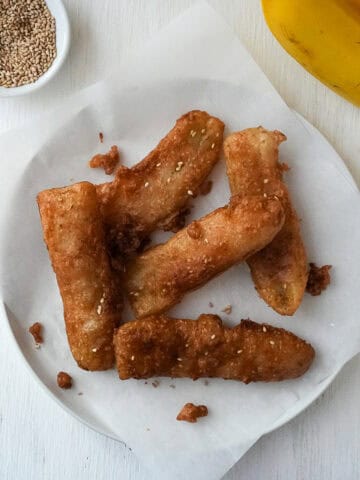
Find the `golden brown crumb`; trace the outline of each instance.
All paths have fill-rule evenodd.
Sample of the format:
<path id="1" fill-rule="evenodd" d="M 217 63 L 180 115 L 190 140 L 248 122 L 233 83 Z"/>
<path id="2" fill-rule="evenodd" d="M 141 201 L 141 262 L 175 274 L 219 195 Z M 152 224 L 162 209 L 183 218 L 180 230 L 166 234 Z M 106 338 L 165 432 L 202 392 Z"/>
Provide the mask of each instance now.
<path id="1" fill-rule="evenodd" d="M 227 305 L 222 311 L 223 312 L 229 315 L 230 315 L 232 311 L 232 307 L 231 305 Z"/>
<path id="2" fill-rule="evenodd" d="M 325 290 L 330 283 L 331 279 L 329 271 L 332 267 L 331 265 L 325 265 L 321 267 L 317 267 L 315 263 L 310 263 L 310 268 L 308 280 L 306 290 L 309 293 L 313 296 L 317 296 L 321 294 L 323 290 Z"/>
<path id="3" fill-rule="evenodd" d="M 99 139 L 101 143 L 103 143 L 103 139 L 104 137 L 103 132 L 99 132 Z"/>
<path id="4" fill-rule="evenodd" d="M 290 170 L 290 168 L 288 164 L 284 162 L 282 163 L 280 163 L 280 168 L 283 173 L 284 173 Z"/>
<path id="5" fill-rule="evenodd" d="M 72 378 L 68 373 L 61 371 L 60 371 L 57 376 L 57 383 L 60 388 L 65 389 L 70 389 L 72 386 Z"/>
<path id="6" fill-rule="evenodd" d="M 179 413 L 176 418 L 179 421 L 186 421 L 192 423 L 196 423 L 198 418 L 200 417 L 204 417 L 208 415 L 208 408 L 204 405 L 199 405 L 197 406 L 192 403 L 186 403 L 183 407 Z"/>
<path id="7" fill-rule="evenodd" d="M 114 145 L 107 153 L 103 154 L 95 154 L 89 162 L 89 166 L 92 168 L 103 168 L 106 174 L 109 175 L 114 172 L 116 167 L 119 162 L 120 158 L 118 147 Z"/>
<path id="8" fill-rule="evenodd" d="M 29 331 L 33 337 L 37 345 L 43 343 L 42 330 L 42 324 L 38 322 L 35 322 L 29 329 Z"/>
<path id="9" fill-rule="evenodd" d="M 200 184 L 199 190 L 200 194 L 204 196 L 210 193 L 212 189 L 213 183 L 211 180 L 207 180 L 209 181 L 205 181 L 201 186 Z"/>

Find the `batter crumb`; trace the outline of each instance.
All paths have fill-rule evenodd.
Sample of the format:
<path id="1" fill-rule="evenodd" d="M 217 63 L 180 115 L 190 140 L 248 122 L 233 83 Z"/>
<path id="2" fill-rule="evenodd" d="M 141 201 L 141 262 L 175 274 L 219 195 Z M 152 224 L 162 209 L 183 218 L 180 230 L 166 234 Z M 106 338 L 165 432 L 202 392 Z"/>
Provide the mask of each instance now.
<path id="1" fill-rule="evenodd" d="M 117 146 L 112 146 L 108 153 L 102 154 L 95 154 L 89 162 L 89 166 L 92 168 L 103 168 L 106 174 L 109 175 L 113 173 L 120 159 L 119 151 Z"/>
<path id="2" fill-rule="evenodd" d="M 29 331 L 31 335 L 32 335 L 34 339 L 36 344 L 40 344 L 43 343 L 42 330 L 42 324 L 38 322 L 37 322 L 30 326 Z"/>
<path id="3" fill-rule="evenodd" d="M 330 283 L 331 279 L 329 271 L 332 267 L 331 265 L 325 265 L 321 267 L 317 267 L 315 263 L 310 263 L 310 268 L 308 280 L 306 288 L 307 292 L 313 296 L 317 296 L 321 294 L 327 287 Z"/>
<path id="4" fill-rule="evenodd" d="M 208 408 L 204 405 L 199 405 L 197 406 L 192 403 L 186 403 L 183 407 L 179 413 L 176 418 L 179 421 L 186 421 L 192 423 L 196 423 L 199 417 L 203 417 L 208 415 Z"/>
<path id="5" fill-rule="evenodd" d="M 60 388 L 65 389 L 70 389 L 72 386 L 72 378 L 68 373 L 61 371 L 60 371 L 57 376 L 57 383 Z"/>

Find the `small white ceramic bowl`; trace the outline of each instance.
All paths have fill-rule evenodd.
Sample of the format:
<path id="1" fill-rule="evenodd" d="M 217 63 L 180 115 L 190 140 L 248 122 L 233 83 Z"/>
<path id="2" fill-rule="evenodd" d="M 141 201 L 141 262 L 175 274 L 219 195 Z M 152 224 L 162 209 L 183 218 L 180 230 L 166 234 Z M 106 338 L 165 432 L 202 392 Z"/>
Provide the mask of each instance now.
<path id="1" fill-rule="evenodd" d="M 49 69 L 33 83 L 17 87 L 7 88 L 0 86 L 0 97 L 7 97 L 23 95 L 34 91 L 40 88 L 52 79 L 60 69 L 64 62 L 68 53 L 70 42 L 70 27 L 68 17 L 64 6 L 61 0 L 46 0 L 49 9 L 56 21 L 56 41 L 57 55 Z"/>

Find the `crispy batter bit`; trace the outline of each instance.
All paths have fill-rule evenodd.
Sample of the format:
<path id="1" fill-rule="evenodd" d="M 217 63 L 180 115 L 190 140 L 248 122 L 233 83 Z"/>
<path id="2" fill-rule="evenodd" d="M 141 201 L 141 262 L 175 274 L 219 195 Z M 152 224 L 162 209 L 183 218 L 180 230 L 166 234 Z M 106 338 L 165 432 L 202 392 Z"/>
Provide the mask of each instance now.
<path id="1" fill-rule="evenodd" d="M 103 132 L 99 132 L 99 137 L 100 143 L 104 143 L 103 142 L 104 137 Z"/>
<path id="2" fill-rule="evenodd" d="M 197 406 L 192 403 L 186 403 L 183 407 L 179 413 L 176 418 L 179 421 L 186 421 L 192 423 L 196 423 L 198 418 L 207 416 L 208 414 L 208 408 L 204 405 L 199 405 Z"/>
<path id="3" fill-rule="evenodd" d="M 120 157 L 118 147 L 114 145 L 107 153 L 103 154 L 95 154 L 89 162 L 89 166 L 92 168 L 103 168 L 107 175 L 111 175 L 114 171 L 120 160 Z"/>
<path id="4" fill-rule="evenodd" d="M 165 243 L 151 248 L 126 264 L 126 273 L 123 277 L 123 283 L 136 318 L 165 311 L 182 300 L 186 293 L 200 287 L 213 278 L 267 245 L 281 229 L 284 219 L 282 204 L 275 197 L 265 199 L 261 196 L 233 197 L 229 205 L 218 209 L 191 224 L 177 233 Z M 138 292 L 138 295 L 131 295 L 131 292 Z"/>
<path id="5" fill-rule="evenodd" d="M 199 190 L 200 194 L 204 196 L 210 193 L 212 189 L 213 183 L 211 180 L 206 180 L 199 188 Z"/>
<path id="6" fill-rule="evenodd" d="M 143 160 L 130 169 L 119 168 L 113 181 L 98 186 L 97 191 L 104 220 L 108 230 L 118 231 L 121 239 L 120 229 L 124 216 L 129 216 L 132 224 L 139 237 L 140 242 L 158 228 L 166 230 L 177 231 L 185 225 L 185 216 L 189 211 L 189 201 L 208 176 L 219 159 L 222 143 L 224 125 L 222 121 L 202 111 L 191 111 L 179 118 L 173 128 Z M 112 235 L 112 242 L 116 241 L 117 235 Z M 116 247 L 112 246 L 113 251 L 120 251 Z"/>
<path id="7" fill-rule="evenodd" d="M 196 320 L 174 319 L 164 315 L 152 316 L 126 323 L 117 330 L 114 339 L 116 361 L 119 377 L 123 380 L 131 378 L 142 379 L 161 376 L 174 377 L 188 377 L 195 379 L 202 377 L 217 377 L 242 381 L 246 383 L 257 381 L 277 381 L 299 377 L 307 371 L 313 360 L 315 353 L 311 345 L 286 330 L 256 323 L 249 320 L 243 320 L 235 328 L 225 328 L 217 315 L 203 314 Z"/>
<path id="8" fill-rule="evenodd" d="M 72 386 L 72 378 L 68 373 L 61 371 L 57 374 L 57 383 L 60 388 L 65 389 L 70 389 Z"/>
<path id="9" fill-rule="evenodd" d="M 232 194 L 251 195 L 263 195 L 265 199 L 271 195 L 275 195 L 283 205 L 285 212 L 285 219 L 283 227 L 276 237 L 265 248 L 253 255 L 247 260 L 256 289 L 263 300 L 277 312 L 283 315 L 293 315 L 299 306 L 305 291 L 308 273 L 306 251 L 301 237 L 300 224 L 297 214 L 292 205 L 289 193 L 281 175 L 288 167 L 280 164 L 278 160 L 279 145 L 286 140 L 285 135 L 278 131 L 270 131 L 258 126 L 231 134 L 224 142 L 224 151 L 226 159 L 226 167 Z"/>
<path id="10" fill-rule="evenodd" d="M 310 263 L 309 266 L 310 266 L 308 282 L 305 290 L 313 296 L 317 296 L 321 294 L 327 287 L 331 281 L 330 272 L 329 272 L 333 265 L 325 265 L 321 267 L 317 267 L 315 263 Z"/>
<path id="11" fill-rule="evenodd" d="M 38 322 L 37 322 L 30 326 L 29 331 L 31 335 L 32 335 L 34 339 L 36 344 L 40 344 L 43 343 L 42 330 L 42 324 Z"/>

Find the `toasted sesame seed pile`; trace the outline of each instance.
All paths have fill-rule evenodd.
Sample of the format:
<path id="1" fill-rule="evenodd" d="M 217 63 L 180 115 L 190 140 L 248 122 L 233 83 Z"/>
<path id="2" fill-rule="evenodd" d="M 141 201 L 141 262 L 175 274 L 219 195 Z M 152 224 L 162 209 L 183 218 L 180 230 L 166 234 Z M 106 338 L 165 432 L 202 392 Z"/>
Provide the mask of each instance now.
<path id="1" fill-rule="evenodd" d="M 9 88 L 16 87 L 34 82 L 48 70 L 56 56 L 56 29 L 55 20 L 52 16 L 44 0 L 0 0 L 0 86 Z"/>

